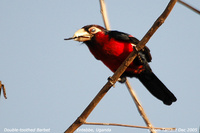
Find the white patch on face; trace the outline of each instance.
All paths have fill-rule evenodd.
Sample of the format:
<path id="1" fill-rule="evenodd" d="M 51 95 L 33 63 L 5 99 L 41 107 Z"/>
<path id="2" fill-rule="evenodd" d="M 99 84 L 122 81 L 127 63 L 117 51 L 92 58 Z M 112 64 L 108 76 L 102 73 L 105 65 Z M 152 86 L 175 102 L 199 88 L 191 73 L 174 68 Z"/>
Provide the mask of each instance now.
<path id="1" fill-rule="evenodd" d="M 89 28 L 88 30 L 91 35 L 93 35 L 101 31 L 99 28 L 92 26 L 94 27 Z"/>
<path id="2" fill-rule="evenodd" d="M 97 33 L 101 31 L 102 31 L 102 30 L 94 26 L 93 26 L 89 28 L 87 32 L 84 28 L 78 30 L 78 32 L 77 30 L 72 38 L 74 38 L 75 41 L 83 42 L 88 41 L 90 41 L 93 36 Z"/>

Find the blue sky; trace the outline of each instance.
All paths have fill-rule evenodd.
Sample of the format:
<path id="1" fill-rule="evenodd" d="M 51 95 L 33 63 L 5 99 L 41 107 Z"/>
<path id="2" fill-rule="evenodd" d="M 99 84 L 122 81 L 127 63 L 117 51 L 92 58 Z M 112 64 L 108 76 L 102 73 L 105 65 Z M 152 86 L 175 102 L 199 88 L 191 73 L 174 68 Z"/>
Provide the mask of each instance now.
<path id="1" fill-rule="evenodd" d="M 1 96 L 0 103 L 0 132 L 3 133 L 6 129 L 10 129 L 14 128 L 19 129 L 50 128 L 50 132 L 55 133 L 64 132 L 82 112 L 106 82 L 108 77 L 113 73 L 99 61 L 95 59 L 84 44 L 73 41 L 64 41 L 64 38 L 70 37 L 79 29 L 85 25 L 92 24 L 98 24 L 104 26 L 100 12 L 98 0 L 86 0 L 83 2 L 79 0 L 68 1 L 64 0 L 55 1 L 53 0 L 19 0 L 15 1 L 7 0 L 0 0 L 0 50 L 1 48 L 0 57 L 1 62 L 0 69 L 0 79 L 5 86 L 7 91 L 7 101 Z M 199 110 L 200 92 L 199 85 L 200 65 L 199 61 L 200 57 L 199 49 L 200 39 L 199 35 L 200 27 L 200 16 L 182 5 L 177 3 L 169 16 L 165 22 L 153 36 L 147 44 L 151 51 L 153 59 L 150 64 L 154 72 L 163 82 L 176 96 L 178 100 L 171 106 L 167 106 L 153 97 L 137 79 L 133 78 L 129 80 L 136 92 L 148 117 L 155 127 L 176 127 L 178 133 L 182 129 L 188 130 L 192 128 L 198 129 L 200 125 L 200 115 Z M 169 1 L 159 0 L 136 0 L 110 1 L 106 0 L 107 7 L 111 28 L 131 34 L 139 39 L 141 39 L 165 8 Z M 110 90 L 86 120 L 90 122 L 107 122 L 128 124 L 144 126 L 145 125 L 135 106 L 125 85 L 117 83 L 115 87 Z M 84 125 L 79 128 L 103 129 L 110 128 L 112 133 L 131 132 L 143 133 L 149 130 L 141 129 L 117 127 L 93 126 Z M 194 0 L 189 3 L 195 7 L 200 9 L 200 4 L 199 0 Z"/>

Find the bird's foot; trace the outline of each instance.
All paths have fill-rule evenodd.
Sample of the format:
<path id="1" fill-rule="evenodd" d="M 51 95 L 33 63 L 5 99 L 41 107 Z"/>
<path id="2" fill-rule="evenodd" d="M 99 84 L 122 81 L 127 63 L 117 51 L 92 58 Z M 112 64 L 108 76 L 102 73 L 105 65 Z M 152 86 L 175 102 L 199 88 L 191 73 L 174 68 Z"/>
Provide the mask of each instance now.
<path id="1" fill-rule="evenodd" d="M 118 79 L 118 82 L 123 83 L 127 82 L 126 81 L 126 77 L 122 77 Z"/>
<path id="2" fill-rule="evenodd" d="M 110 82 L 113 87 L 115 87 L 115 83 L 114 85 L 113 80 L 111 76 L 109 76 L 107 80 Z"/>

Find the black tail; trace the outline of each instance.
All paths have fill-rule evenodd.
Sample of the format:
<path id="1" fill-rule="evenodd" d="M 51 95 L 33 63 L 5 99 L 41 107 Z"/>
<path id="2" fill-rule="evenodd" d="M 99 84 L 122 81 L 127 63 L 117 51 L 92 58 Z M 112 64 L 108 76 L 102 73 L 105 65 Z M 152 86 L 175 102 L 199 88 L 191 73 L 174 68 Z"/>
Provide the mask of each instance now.
<path id="1" fill-rule="evenodd" d="M 142 83 L 149 91 L 149 92 L 157 98 L 161 100 L 164 104 L 169 105 L 170 105 L 177 100 L 173 93 L 168 90 L 166 86 L 158 79 L 156 75 L 152 72 L 143 71 L 142 73 L 137 76 L 138 78 Z"/>

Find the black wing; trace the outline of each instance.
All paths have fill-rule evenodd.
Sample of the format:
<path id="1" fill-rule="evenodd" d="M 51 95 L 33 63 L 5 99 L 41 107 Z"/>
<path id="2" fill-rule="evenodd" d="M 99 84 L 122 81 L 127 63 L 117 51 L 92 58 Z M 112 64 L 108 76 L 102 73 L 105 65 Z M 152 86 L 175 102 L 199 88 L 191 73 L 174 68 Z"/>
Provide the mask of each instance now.
<path id="1" fill-rule="evenodd" d="M 136 45 L 139 43 L 139 40 L 136 38 L 129 35 L 129 34 L 117 31 L 108 31 L 107 34 L 108 34 L 110 38 L 114 38 L 116 40 L 126 42 L 132 43 Z M 146 46 L 140 51 L 140 52 L 145 55 L 147 61 L 150 62 L 152 59 L 149 48 Z"/>
<path id="2" fill-rule="evenodd" d="M 139 42 L 139 40 L 138 39 L 134 37 L 130 37 L 130 35 L 129 34 L 117 31 L 108 31 L 108 34 L 110 38 L 114 38 L 116 40 L 120 41 L 129 42 L 134 44 L 138 44 Z"/>

